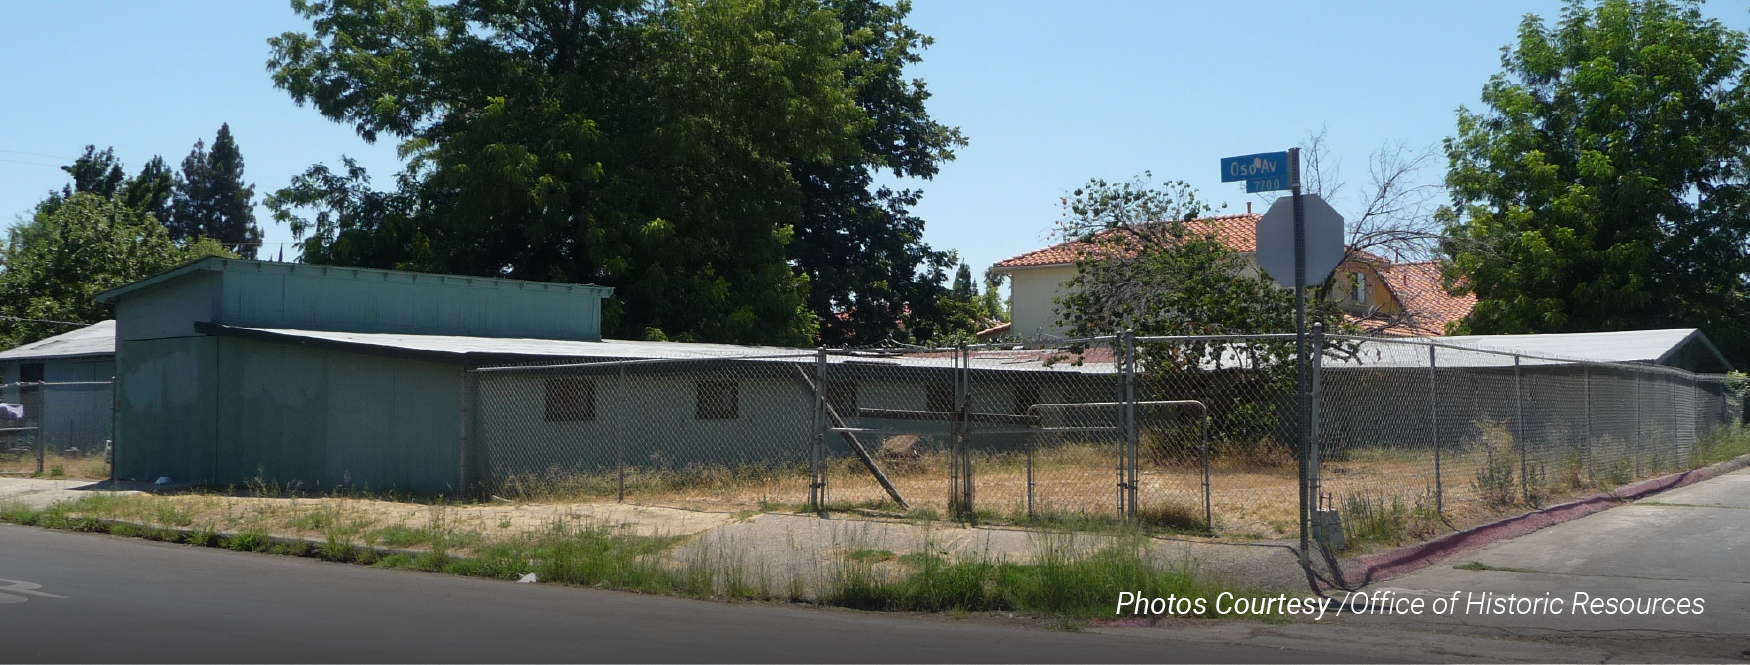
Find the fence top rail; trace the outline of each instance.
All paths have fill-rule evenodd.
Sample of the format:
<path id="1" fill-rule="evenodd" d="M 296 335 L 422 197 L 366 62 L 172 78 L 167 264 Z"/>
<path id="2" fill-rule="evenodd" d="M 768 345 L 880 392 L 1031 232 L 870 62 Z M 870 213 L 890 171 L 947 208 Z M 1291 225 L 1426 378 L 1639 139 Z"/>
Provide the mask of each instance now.
<path id="1" fill-rule="evenodd" d="M 799 350 L 795 353 L 705 356 L 682 358 L 654 358 L 624 359 L 548 364 L 491 366 L 467 369 L 469 373 L 490 374 L 547 373 L 559 370 L 595 369 L 622 366 L 641 366 L 671 364 L 694 364 L 720 362 L 758 360 L 781 361 L 813 361 L 817 352 L 813 350 Z"/>
<path id="2" fill-rule="evenodd" d="M 114 380 L 107 381 L 45 381 L 23 382 L 0 383 L 0 389 L 5 389 L 25 387 L 50 387 L 73 386 L 113 386 Z"/>
<path id="3" fill-rule="evenodd" d="M 1441 342 L 1434 338 L 1393 338 L 1350 335 L 1327 335 L 1326 339 L 1384 345 L 1393 345 L 1440 349 L 1482 355 L 1574 365 L 1584 365 L 1642 372 L 1671 374 L 1689 377 L 1703 376 L 1681 368 L 1628 361 L 1615 361 L 1569 357 L 1547 354 L 1538 354 Z"/>
<path id="4" fill-rule="evenodd" d="M 1242 341 L 1253 340 L 1294 340 L 1298 335 L 1291 333 L 1271 333 L 1267 334 L 1198 335 L 1146 336 L 1137 336 L 1134 340 L 1138 343 L 1195 342 Z"/>

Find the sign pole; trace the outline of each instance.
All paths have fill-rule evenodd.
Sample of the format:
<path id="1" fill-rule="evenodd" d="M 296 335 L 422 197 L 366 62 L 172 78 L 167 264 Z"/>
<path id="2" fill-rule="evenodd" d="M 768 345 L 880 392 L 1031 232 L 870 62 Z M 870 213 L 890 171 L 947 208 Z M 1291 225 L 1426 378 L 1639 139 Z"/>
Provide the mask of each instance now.
<path id="1" fill-rule="evenodd" d="M 1306 335 L 1306 254 L 1305 215 L 1301 183 L 1299 147 L 1288 150 L 1288 171 L 1293 210 L 1295 329 L 1297 379 L 1296 384 L 1296 441 L 1300 462 L 1300 557 L 1303 568 L 1311 565 L 1310 553 L 1311 539 L 1309 524 L 1312 514 L 1311 482 L 1312 462 L 1309 455 L 1310 449 L 1309 358 Z"/>

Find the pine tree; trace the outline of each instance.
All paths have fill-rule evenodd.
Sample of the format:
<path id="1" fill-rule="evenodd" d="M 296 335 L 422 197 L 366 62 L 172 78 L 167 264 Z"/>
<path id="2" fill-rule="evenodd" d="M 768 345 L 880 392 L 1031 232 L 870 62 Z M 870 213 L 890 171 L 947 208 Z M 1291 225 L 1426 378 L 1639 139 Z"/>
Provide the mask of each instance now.
<path id="1" fill-rule="evenodd" d="M 254 219 L 254 187 L 243 182 L 243 159 L 226 123 L 220 127 L 210 152 L 203 141 L 199 141 L 183 163 L 171 205 L 171 217 L 167 225 L 172 238 L 185 244 L 202 237 L 214 239 L 235 253 L 250 258 L 255 257 L 262 234 Z"/>

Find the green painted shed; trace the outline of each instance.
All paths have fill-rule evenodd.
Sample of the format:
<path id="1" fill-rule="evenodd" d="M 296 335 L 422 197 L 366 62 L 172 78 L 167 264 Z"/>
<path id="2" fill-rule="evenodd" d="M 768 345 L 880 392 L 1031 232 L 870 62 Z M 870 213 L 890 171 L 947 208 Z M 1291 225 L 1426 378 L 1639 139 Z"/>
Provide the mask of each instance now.
<path id="1" fill-rule="evenodd" d="M 602 300 L 612 294 L 608 287 L 207 258 L 98 295 L 116 309 L 116 469 L 117 477 L 224 485 L 243 484 L 257 478 L 313 490 L 341 486 L 438 494 L 458 491 L 461 475 L 463 372 L 470 366 L 516 359 L 516 353 L 412 353 L 321 343 L 311 332 L 361 333 L 600 342 Z"/>

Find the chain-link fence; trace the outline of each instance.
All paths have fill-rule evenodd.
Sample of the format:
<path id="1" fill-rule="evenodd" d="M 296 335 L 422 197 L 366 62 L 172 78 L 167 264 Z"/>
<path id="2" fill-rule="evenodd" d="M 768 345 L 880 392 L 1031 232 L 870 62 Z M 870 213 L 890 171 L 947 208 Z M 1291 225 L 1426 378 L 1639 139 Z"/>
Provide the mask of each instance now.
<path id="1" fill-rule="evenodd" d="M 114 381 L 27 381 L 0 385 L 0 473 L 19 474 L 48 474 L 58 462 L 65 460 L 100 462 L 108 459 L 114 434 Z"/>
<path id="2" fill-rule="evenodd" d="M 463 482 L 498 496 L 591 496 L 666 505 L 926 513 L 966 519 L 1015 521 L 1134 520 L 1191 531 L 1278 539 L 1300 531 L 1302 496 L 1327 511 L 1308 514 L 1313 520 L 1342 517 L 1350 534 L 1366 537 L 1369 529 L 1414 530 L 1547 502 L 1581 490 L 1604 487 L 1693 464 L 1698 438 L 1743 414 L 1721 378 L 1650 365 L 1583 362 L 1451 346 L 1435 341 L 1315 335 L 1313 454 L 1302 455 L 1295 338 L 1291 335 L 1152 337 L 1117 336 L 1049 344 L 772 352 L 688 358 L 483 368 L 469 372 Z"/>
<path id="3" fill-rule="evenodd" d="M 1373 529 L 1435 530 L 1437 524 L 1549 503 L 1557 498 L 1694 466 L 1698 442 L 1717 426 L 1742 419 L 1742 405 L 1727 393 L 1724 376 L 1697 375 L 1680 369 L 1639 364 L 1588 362 L 1445 345 L 1436 340 L 1404 340 L 1331 336 L 1320 370 L 1318 383 L 1320 464 L 1312 483 L 1322 508 L 1334 509 L 1351 523 L 1350 531 Z"/>

